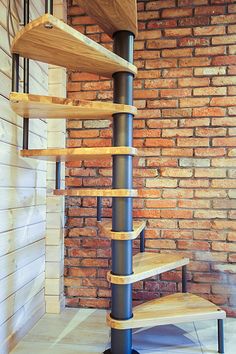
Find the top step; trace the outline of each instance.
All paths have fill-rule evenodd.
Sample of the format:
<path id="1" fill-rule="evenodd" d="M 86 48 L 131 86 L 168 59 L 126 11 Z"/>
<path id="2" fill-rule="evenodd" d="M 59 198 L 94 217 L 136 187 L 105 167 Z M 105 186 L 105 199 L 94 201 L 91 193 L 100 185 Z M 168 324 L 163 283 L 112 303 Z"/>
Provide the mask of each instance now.
<path id="1" fill-rule="evenodd" d="M 23 57 L 41 61 L 47 63 L 65 67 L 70 69 L 93 73 L 108 77 L 111 77 L 114 73 L 123 71 L 131 73 L 135 75 L 138 72 L 135 66 L 82 34 L 57 18 L 49 14 L 45 14 L 26 25 L 15 37 L 12 46 L 12 53 L 16 53 Z"/>
<path id="2" fill-rule="evenodd" d="M 132 32 L 136 37 L 138 32 L 137 19 L 137 5 L 136 0 L 98 0 L 89 1 L 87 0 L 77 0 L 77 2 L 86 12 L 89 16 L 94 18 L 99 25 L 108 35 L 112 36 L 115 32 L 124 30 Z"/>

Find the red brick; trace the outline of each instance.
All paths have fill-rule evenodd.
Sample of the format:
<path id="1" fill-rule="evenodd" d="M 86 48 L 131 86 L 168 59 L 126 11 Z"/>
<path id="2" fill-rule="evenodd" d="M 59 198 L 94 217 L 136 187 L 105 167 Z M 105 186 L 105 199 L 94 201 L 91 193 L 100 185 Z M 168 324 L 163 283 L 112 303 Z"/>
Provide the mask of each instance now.
<path id="1" fill-rule="evenodd" d="M 225 7 L 223 6 L 204 6 L 200 7 L 196 7 L 195 10 L 195 15 L 213 15 L 217 15 L 224 14 L 225 10 Z"/>
<path id="2" fill-rule="evenodd" d="M 164 9 L 162 12 L 161 17 L 164 18 L 169 18 L 184 17 L 191 16 L 193 10 L 190 8 L 174 9 L 168 8 L 170 9 Z"/>
<path id="3" fill-rule="evenodd" d="M 160 94 L 161 96 L 162 97 L 181 97 L 190 96 L 191 94 L 191 90 L 187 88 L 183 89 L 165 89 L 161 90 Z"/>
<path id="4" fill-rule="evenodd" d="M 180 99 L 180 107 L 201 107 L 206 105 L 209 104 L 210 100 L 209 98 L 202 98 L 204 97 L 198 98 L 191 98 L 193 97 L 189 98 Z M 205 91 L 205 88 L 204 89 Z"/>
<path id="5" fill-rule="evenodd" d="M 185 147 L 188 146 L 209 146 L 209 139 L 207 138 L 178 138 L 177 141 L 177 146 Z"/>
<path id="6" fill-rule="evenodd" d="M 146 7 L 147 10 L 158 10 L 162 8 L 167 8 L 174 7 L 175 5 L 175 1 L 173 0 L 160 0 L 157 2 L 158 1 L 153 1 L 147 2 Z"/>
<path id="7" fill-rule="evenodd" d="M 173 20 L 166 20 L 150 21 L 148 22 L 147 27 L 149 29 L 163 28 L 176 27 L 177 25 L 177 21 L 172 19 Z"/>
<path id="8" fill-rule="evenodd" d="M 147 101 L 147 108 L 170 108 L 177 107 L 178 101 L 176 99 L 172 100 L 171 99 L 167 100 L 166 99 L 164 100 L 159 99 L 157 100 L 153 100 Z"/>
<path id="9" fill-rule="evenodd" d="M 176 46 L 176 40 L 169 39 L 171 40 L 165 39 L 160 39 L 156 40 L 149 40 L 146 42 L 147 48 L 148 49 L 154 49 L 171 48 L 175 48 Z"/>
<path id="10" fill-rule="evenodd" d="M 212 59 L 212 65 L 235 65 L 236 63 L 236 56 L 232 55 L 233 56 L 222 56 L 216 57 Z"/>
<path id="11" fill-rule="evenodd" d="M 170 139 L 146 139 L 145 144 L 145 146 L 150 147 L 154 146 L 165 147 L 169 147 L 174 146 L 174 141 Z"/>
<path id="12" fill-rule="evenodd" d="M 193 116 L 198 117 L 208 117 L 206 116 L 212 117 L 219 116 L 224 116 L 225 114 L 225 109 L 218 107 L 213 107 L 215 108 L 210 107 L 208 108 L 194 108 L 193 111 Z M 216 104 L 214 100 L 217 98 L 213 98 L 211 101 L 212 104 L 210 104 L 216 106 L 220 106 L 220 104 Z M 213 104 L 212 102 L 213 100 Z"/>
<path id="13" fill-rule="evenodd" d="M 227 107 L 231 106 L 235 106 L 236 104 L 236 96 L 234 97 L 215 97 L 211 99 L 210 104 L 212 106 Z M 225 109 L 222 109 L 222 113 L 223 111 Z M 223 113 L 222 115 L 224 115 Z"/>
<path id="14" fill-rule="evenodd" d="M 176 37 L 187 36 L 192 34 L 192 29 L 190 28 L 178 28 L 172 29 L 172 28 L 170 29 L 165 29 L 164 32 L 165 37 Z"/>
<path id="15" fill-rule="evenodd" d="M 192 76 L 192 68 L 175 68 L 173 69 L 164 69 L 162 73 L 163 77 L 187 77 Z"/>
<path id="16" fill-rule="evenodd" d="M 146 63 L 146 69 L 151 69 L 168 68 L 177 67 L 177 60 L 175 59 L 157 59 L 155 60 L 147 60 Z"/>
<path id="17" fill-rule="evenodd" d="M 209 250 L 210 246 L 208 242 L 206 241 L 195 241 L 178 240 L 178 248 L 183 249 L 187 249 L 203 251 Z"/>
<path id="18" fill-rule="evenodd" d="M 162 79 L 154 79 L 150 80 L 146 79 L 144 84 L 145 88 L 173 88 L 177 86 L 176 80 L 174 79 L 168 79 L 164 80 Z"/>
<path id="19" fill-rule="evenodd" d="M 153 199 L 155 200 L 147 200 L 146 203 L 146 207 L 149 208 L 175 208 L 176 206 L 176 201 L 174 200 L 159 200 Z"/>
<path id="20" fill-rule="evenodd" d="M 235 15 L 220 15 L 222 16 L 218 16 L 212 17 L 212 24 L 222 24 L 235 23 Z"/>
<path id="21" fill-rule="evenodd" d="M 199 36 L 203 36 L 208 35 L 206 36 L 220 35 L 225 34 L 226 30 L 224 26 L 208 26 L 204 27 L 196 27 L 193 29 L 194 35 Z"/>
<path id="22" fill-rule="evenodd" d="M 214 138 L 212 143 L 214 147 L 215 146 L 230 146 L 234 147 L 236 143 L 236 138 L 230 138 L 227 137 L 223 138 Z"/>
<path id="23" fill-rule="evenodd" d="M 173 167 L 177 166 L 177 159 L 175 158 L 169 158 L 165 157 L 163 158 L 157 157 L 153 157 L 155 158 L 148 158 L 147 161 L 147 166 L 150 167 L 158 167 L 163 166 L 161 167 L 166 167 L 168 166 Z"/>
<path id="24" fill-rule="evenodd" d="M 192 55 L 193 50 L 190 48 L 185 48 L 183 49 L 168 49 L 162 50 L 162 57 L 180 57 L 191 57 Z"/>
<path id="25" fill-rule="evenodd" d="M 188 78 L 182 78 L 178 79 L 178 83 L 180 87 L 204 87 L 209 85 L 209 78 L 206 77 L 202 78 L 196 78 L 190 77 Z"/>
<path id="26" fill-rule="evenodd" d="M 139 31 L 138 35 L 137 40 L 156 39 L 161 37 L 161 31 L 159 30 L 151 30 L 147 31 Z"/>
<path id="27" fill-rule="evenodd" d="M 226 47 L 224 46 L 216 46 L 216 47 L 198 48 L 196 48 L 195 52 L 196 56 L 203 56 L 201 55 L 210 56 L 214 56 L 219 55 L 226 54 Z"/>
<path id="28" fill-rule="evenodd" d="M 226 95 L 226 88 L 224 87 L 210 87 L 206 88 L 195 88 L 193 91 L 194 96 L 217 96 Z"/>
<path id="29" fill-rule="evenodd" d="M 184 38 L 181 38 L 179 41 L 179 45 L 182 47 L 188 46 L 192 47 L 201 46 L 209 46 L 210 42 L 208 38 L 201 38 L 188 37 Z"/>
<path id="30" fill-rule="evenodd" d="M 179 63 L 180 65 L 181 66 L 186 67 L 191 66 L 189 67 L 198 66 L 206 66 L 210 65 L 210 59 L 206 57 L 202 57 L 204 58 L 194 58 L 180 59 Z M 215 65 L 220 65 L 216 63 L 215 63 Z"/>

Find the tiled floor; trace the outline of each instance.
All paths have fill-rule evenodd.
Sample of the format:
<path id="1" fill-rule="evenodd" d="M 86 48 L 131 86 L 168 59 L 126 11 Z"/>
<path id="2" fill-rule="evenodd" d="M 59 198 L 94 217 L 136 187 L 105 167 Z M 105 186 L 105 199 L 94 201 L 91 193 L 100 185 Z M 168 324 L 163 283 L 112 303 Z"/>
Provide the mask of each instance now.
<path id="1" fill-rule="evenodd" d="M 11 353 L 18 354 L 101 354 L 109 345 L 110 332 L 105 323 L 105 310 L 76 309 L 67 309 L 60 315 L 45 315 L 30 332 Z M 217 332 L 216 321 L 204 321 L 196 323 L 189 323 L 178 325 L 161 326 L 152 328 L 134 330 L 133 337 L 134 348 L 142 354 L 210 354 L 217 353 Z M 236 319 L 228 318 L 225 322 L 225 354 L 236 354 Z"/>

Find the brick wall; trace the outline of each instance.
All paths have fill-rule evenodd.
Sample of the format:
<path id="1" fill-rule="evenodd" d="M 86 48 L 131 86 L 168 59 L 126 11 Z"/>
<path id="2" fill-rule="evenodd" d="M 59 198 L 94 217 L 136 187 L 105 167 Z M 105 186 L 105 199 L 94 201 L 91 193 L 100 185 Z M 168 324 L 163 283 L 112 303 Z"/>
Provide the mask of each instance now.
<path id="1" fill-rule="evenodd" d="M 236 91 L 235 87 L 236 79 L 236 1 L 218 0 L 167 0 L 163 1 L 138 1 L 139 33 L 135 43 L 135 63 L 139 70 L 134 86 L 135 105 L 139 108 L 139 114 L 134 123 L 134 147 L 146 148 L 146 152 L 154 155 L 134 160 L 134 187 L 146 189 L 147 198 L 134 201 L 134 217 L 149 220 L 146 234 L 147 248 L 165 253 L 177 253 L 190 257 L 189 276 L 189 291 L 203 296 L 222 306 L 232 315 L 236 315 L 236 273 L 236 201 L 236 168 L 236 127 Z M 110 243 L 103 235 L 97 232 L 95 217 L 96 198 L 68 198 L 67 203 L 67 222 L 65 274 L 67 305 L 105 308 L 109 306 L 110 292 L 105 276 L 110 266 Z M 81 186 L 88 187 L 102 186 L 107 187 L 111 185 L 111 160 L 71 162 L 67 170 L 67 187 Z M 110 146 L 112 130 L 110 121 L 69 121 L 67 146 L 71 147 Z M 90 74 L 70 72 L 67 95 L 72 98 L 96 100 L 112 100 L 112 81 Z M 151 278 L 134 285 L 134 301 L 146 300 L 180 290 L 180 271 L 162 274 L 161 279 Z M 112 44 L 110 39 L 76 4 L 76 0 L 70 1 L 68 22 L 75 28 L 111 50 Z M 111 217 L 111 200 L 104 197 L 104 216 Z M 134 244 L 134 252 L 138 247 L 138 240 Z"/>

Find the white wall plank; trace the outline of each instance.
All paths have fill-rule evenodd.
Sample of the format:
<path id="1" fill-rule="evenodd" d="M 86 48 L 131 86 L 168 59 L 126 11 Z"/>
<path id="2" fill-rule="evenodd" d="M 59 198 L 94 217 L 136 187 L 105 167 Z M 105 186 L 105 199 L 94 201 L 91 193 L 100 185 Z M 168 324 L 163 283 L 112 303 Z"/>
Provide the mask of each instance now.
<path id="1" fill-rule="evenodd" d="M 22 249 L 28 245 L 32 244 L 40 240 L 44 240 L 45 236 L 45 231 L 46 225 L 45 221 L 43 222 L 42 222 L 27 226 L 27 227 L 23 226 L 23 227 L 6 232 L 0 234 L 0 256 L 3 256 L 22 248 Z"/>
<path id="2" fill-rule="evenodd" d="M 37 259 L 31 263 L 22 268 L 8 276 L 0 280 L 0 289 L 1 287 L 0 296 L 0 302 L 1 302 L 21 288 L 33 280 L 38 276 L 45 271 L 45 258 L 46 257 L 42 256 L 41 257 Z"/>
<path id="3" fill-rule="evenodd" d="M 17 270 L 32 262 L 40 257 L 45 254 L 45 244 L 44 240 L 40 240 L 40 241 L 34 243 L 4 256 L 0 258 L 0 279 L 1 279 L 13 273 Z"/>

